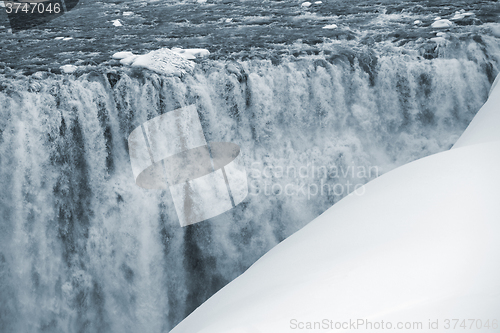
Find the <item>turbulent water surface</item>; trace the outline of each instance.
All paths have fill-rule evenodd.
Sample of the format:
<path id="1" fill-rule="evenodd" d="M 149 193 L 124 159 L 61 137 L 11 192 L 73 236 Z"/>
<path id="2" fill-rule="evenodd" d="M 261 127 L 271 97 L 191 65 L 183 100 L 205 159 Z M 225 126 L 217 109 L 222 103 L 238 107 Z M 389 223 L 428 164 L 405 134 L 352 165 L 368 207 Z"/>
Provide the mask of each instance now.
<path id="1" fill-rule="evenodd" d="M 324 211 L 355 188 L 399 165 L 450 148 L 485 100 L 500 63 L 499 14 L 497 1 L 326 1 L 305 9 L 296 1 L 222 1 L 194 3 L 82 1 L 73 11 L 40 27 L 12 34 L 8 32 L 8 21 L 0 32 L 0 213 L 0 332 L 167 332 L 215 292 L 240 274 L 268 250 Z M 134 184 L 126 138 L 135 127 L 158 115 L 191 104 L 196 105 L 207 141 L 234 142 L 242 147 L 251 193 L 237 208 L 207 221 L 181 229 L 169 191 L 144 190 Z M 198 61 L 193 75 L 170 77 L 120 67 L 109 55 L 119 50 L 146 52 L 161 47 L 202 47 L 211 50 L 210 58 Z M 443 30 L 430 27 L 435 17 L 449 18 L 462 9 L 475 13 Z M 59 65 L 75 64 L 81 67 L 74 75 L 60 75 Z M 109 20 L 122 18 L 123 27 L 113 27 Z M 336 24 L 338 29 L 322 29 L 326 24 Z M 58 36 L 74 37 L 66 41 L 53 39 Z M 123 11 L 134 11 L 134 15 L 122 17 Z"/>

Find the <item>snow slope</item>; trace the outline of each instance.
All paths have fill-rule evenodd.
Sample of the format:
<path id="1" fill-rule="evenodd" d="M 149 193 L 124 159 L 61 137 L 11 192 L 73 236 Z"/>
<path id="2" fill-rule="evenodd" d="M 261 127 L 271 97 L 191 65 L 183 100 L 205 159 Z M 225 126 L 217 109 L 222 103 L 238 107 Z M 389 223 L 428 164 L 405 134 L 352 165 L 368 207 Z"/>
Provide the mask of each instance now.
<path id="1" fill-rule="evenodd" d="M 491 329 L 466 329 L 470 332 L 499 332 L 500 328 L 493 329 L 494 320 L 500 321 L 500 130 L 500 84 L 492 90 L 489 99 L 452 150 L 421 159 L 389 172 L 366 185 L 364 194 L 351 194 L 336 204 L 315 220 L 271 250 L 243 274 L 213 296 L 176 327 L 172 333 L 233 333 L 322 331 L 334 323 L 364 322 L 363 326 L 344 326 L 345 330 L 381 331 L 375 323 L 395 326 L 422 322 L 422 328 L 417 331 L 447 332 L 447 319 L 466 320 L 467 328 L 471 323 L 468 319 L 481 319 L 481 325 L 488 324 Z M 299 330 L 317 322 L 324 329 Z M 366 321 L 371 321 L 373 329 L 367 329 Z M 436 329 L 428 330 L 430 319 Z"/>

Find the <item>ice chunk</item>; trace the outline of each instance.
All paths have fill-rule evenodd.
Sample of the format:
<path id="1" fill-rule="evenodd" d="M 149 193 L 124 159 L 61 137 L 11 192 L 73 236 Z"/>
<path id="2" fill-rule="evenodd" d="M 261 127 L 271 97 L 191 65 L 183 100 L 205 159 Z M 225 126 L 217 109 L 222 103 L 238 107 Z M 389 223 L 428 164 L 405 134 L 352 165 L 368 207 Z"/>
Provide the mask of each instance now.
<path id="1" fill-rule="evenodd" d="M 133 67 L 145 68 L 160 74 L 179 76 L 186 73 L 190 73 L 194 70 L 195 63 L 186 59 L 181 55 L 166 48 L 162 48 L 148 53 L 144 55 L 137 56 L 131 65 Z M 128 59 L 127 57 L 121 61 Z"/>
<path id="2" fill-rule="evenodd" d="M 327 25 L 322 28 L 324 29 L 336 29 L 338 26 L 335 24 L 329 24 L 331 25 Z"/>
<path id="3" fill-rule="evenodd" d="M 123 25 L 119 19 L 114 20 L 110 21 L 114 23 L 112 24 L 116 27 L 120 27 L 123 26 Z"/>
<path id="4" fill-rule="evenodd" d="M 449 28 L 453 26 L 453 23 L 450 21 L 446 19 L 441 19 L 436 21 L 430 26 L 433 28 Z"/>
<path id="5" fill-rule="evenodd" d="M 121 52 L 117 52 L 112 55 L 112 58 L 115 59 L 124 59 L 135 55 L 131 52 L 127 51 L 123 51 Z"/>
<path id="6" fill-rule="evenodd" d="M 306 8 L 311 6 L 313 4 L 310 2 L 305 2 L 301 4 L 301 7 L 305 7 Z"/>

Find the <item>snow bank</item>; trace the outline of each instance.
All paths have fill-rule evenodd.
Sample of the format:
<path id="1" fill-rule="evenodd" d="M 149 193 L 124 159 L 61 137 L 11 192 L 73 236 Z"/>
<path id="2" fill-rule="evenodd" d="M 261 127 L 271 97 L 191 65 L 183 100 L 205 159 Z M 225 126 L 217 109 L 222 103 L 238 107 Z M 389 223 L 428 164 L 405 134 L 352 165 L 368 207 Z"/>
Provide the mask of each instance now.
<path id="1" fill-rule="evenodd" d="M 500 123 L 500 85 L 496 84 L 490 97 L 459 141 L 454 149 L 418 160 L 396 169 L 374 180 L 363 187 L 363 195 L 351 194 L 336 204 L 301 230 L 284 241 L 265 255 L 243 274 L 213 296 L 170 332 L 175 333 L 257 333 L 301 331 L 299 324 L 328 321 L 339 322 L 359 321 L 394 325 L 399 322 L 422 323 L 422 328 L 407 331 L 428 331 L 429 320 L 434 324 L 438 319 L 438 328 L 431 332 L 446 332 L 444 320 L 461 319 L 477 318 L 484 323 L 499 319 L 500 305 L 500 212 L 497 205 L 500 200 L 500 135 L 498 130 Z M 367 326 L 356 326 L 360 331 Z"/>

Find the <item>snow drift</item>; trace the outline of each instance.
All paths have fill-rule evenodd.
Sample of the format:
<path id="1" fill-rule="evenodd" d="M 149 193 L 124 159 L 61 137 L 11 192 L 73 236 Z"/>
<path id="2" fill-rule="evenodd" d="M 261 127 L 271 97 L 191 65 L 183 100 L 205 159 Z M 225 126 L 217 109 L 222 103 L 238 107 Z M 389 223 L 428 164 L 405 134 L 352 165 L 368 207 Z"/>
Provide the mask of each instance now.
<path id="1" fill-rule="evenodd" d="M 430 322 L 434 324 L 432 331 L 446 331 L 447 320 L 456 319 L 465 320 L 474 318 L 484 324 L 498 323 L 500 310 L 500 211 L 497 206 L 500 199 L 500 131 L 500 85 L 495 85 L 488 100 L 453 149 L 418 160 L 396 169 L 368 183 L 360 193 L 352 193 L 265 255 L 243 274 L 213 296 L 176 327 L 172 333 L 275 332 L 291 332 L 315 323 L 362 321 L 391 323 L 392 329 L 399 323 L 421 323 L 422 331 L 428 331 Z M 368 326 L 356 328 L 370 331 Z M 344 331 L 354 328 L 345 326 Z"/>

